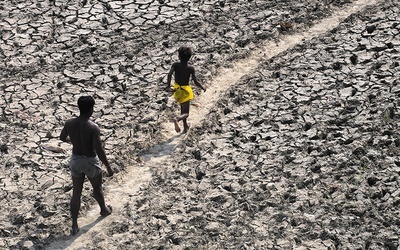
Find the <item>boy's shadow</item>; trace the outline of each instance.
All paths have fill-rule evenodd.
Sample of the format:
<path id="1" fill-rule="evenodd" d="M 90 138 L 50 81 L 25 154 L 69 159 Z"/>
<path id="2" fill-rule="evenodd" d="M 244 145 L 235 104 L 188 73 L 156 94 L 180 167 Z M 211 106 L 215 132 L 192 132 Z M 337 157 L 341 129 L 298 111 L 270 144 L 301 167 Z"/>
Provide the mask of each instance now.
<path id="1" fill-rule="evenodd" d="M 92 228 L 106 217 L 100 216 L 96 219 L 96 220 L 82 227 L 80 227 L 80 229 L 78 233 L 74 235 L 68 234 L 69 235 L 66 234 L 56 237 L 51 243 L 44 247 L 44 249 L 55 250 L 59 250 L 68 248 L 69 246 L 73 244 L 75 240 L 79 239 L 79 237 L 86 233 L 90 231 L 91 227 Z"/>

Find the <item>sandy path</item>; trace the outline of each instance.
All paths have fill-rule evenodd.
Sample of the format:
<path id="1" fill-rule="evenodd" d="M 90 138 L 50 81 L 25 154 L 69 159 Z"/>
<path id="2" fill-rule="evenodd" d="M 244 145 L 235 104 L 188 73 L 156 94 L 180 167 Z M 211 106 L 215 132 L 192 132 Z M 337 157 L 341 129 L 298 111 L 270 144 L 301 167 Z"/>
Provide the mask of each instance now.
<path id="1" fill-rule="evenodd" d="M 58 239 L 46 248 L 49 249 L 84 249 L 86 245 L 91 244 L 93 236 L 98 232 L 105 231 L 113 221 L 118 221 L 125 204 L 127 203 L 133 194 L 139 192 L 140 188 L 151 180 L 150 167 L 165 164 L 169 156 L 179 144 L 184 136 L 175 133 L 172 123 L 163 124 L 163 134 L 169 139 L 165 142 L 155 146 L 151 149 L 142 158 L 145 163 L 141 166 L 131 166 L 127 168 L 127 172 L 123 174 L 119 174 L 106 182 L 106 202 L 113 205 L 113 214 L 103 219 L 99 215 L 99 208 L 95 205 L 86 215 L 81 215 L 78 221 L 80 225 L 81 229 L 80 233 L 75 237 L 67 236 Z M 343 20 L 352 14 L 360 11 L 369 5 L 374 5 L 381 1 L 375 0 L 358 0 L 344 10 L 340 9 L 335 11 L 331 17 L 324 19 L 319 23 L 310 28 L 308 31 L 287 36 L 278 42 L 268 42 L 259 47 L 261 48 L 256 50 L 248 57 L 235 63 L 232 67 L 222 69 L 216 77 L 210 80 L 213 84 L 209 86 L 207 91 L 196 97 L 196 103 L 201 105 L 198 107 L 192 107 L 192 112 L 190 118 L 190 122 L 191 126 L 198 126 L 221 95 L 244 76 L 247 75 L 256 69 L 261 59 L 269 59 L 291 48 L 296 45 L 304 42 L 322 34 L 337 26 Z"/>

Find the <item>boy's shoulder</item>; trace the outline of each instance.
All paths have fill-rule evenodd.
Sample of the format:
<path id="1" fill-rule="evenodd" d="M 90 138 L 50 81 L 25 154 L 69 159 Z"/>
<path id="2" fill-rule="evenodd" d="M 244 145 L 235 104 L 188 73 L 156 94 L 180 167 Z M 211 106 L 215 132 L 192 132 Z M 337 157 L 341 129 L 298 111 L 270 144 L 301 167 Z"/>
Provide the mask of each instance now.
<path id="1" fill-rule="evenodd" d="M 193 65 L 185 63 L 180 62 L 182 61 L 176 61 L 178 62 L 174 62 L 172 65 L 172 67 L 179 66 L 183 66 L 189 69 L 193 69 L 194 68 Z"/>

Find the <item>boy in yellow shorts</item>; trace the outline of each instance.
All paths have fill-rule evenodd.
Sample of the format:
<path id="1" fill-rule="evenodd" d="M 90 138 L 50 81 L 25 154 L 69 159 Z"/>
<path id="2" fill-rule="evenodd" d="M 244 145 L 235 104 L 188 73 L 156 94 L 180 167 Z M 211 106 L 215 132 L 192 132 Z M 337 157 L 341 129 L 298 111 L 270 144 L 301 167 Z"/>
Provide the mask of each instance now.
<path id="1" fill-rule="evenodd" d="M 187 47 L 182 47 L 178 49 L 179 60 L 181 61 L 173 63 L 167 77 L 167 89 L 174 92 L 174 97 L 177 102 L 180 103 L 181 109 L 181 113 L 179 117 L 174 118 L 174 123 L 176 132 L 179 133 L 181 130 L 179 126 L 179 121 L 183 121 L 184 128 L 183 133 L 187 132 L 189 128 L 187 121 L 188 115 L 189 117 L 190 102 L 194 97 L 193 91 L 189 83 L 190 79 L 191 78 L 195 84 L 203 90 L 206 91 L 206 87 L 200 83 L 196 77 L 195 71 L 194 67 L 188 64 L 188 62 L 192 55 L 191 49 Z M 172 90 L 170 87 L 171 80 L 174 73 L 174 85 Z"/>

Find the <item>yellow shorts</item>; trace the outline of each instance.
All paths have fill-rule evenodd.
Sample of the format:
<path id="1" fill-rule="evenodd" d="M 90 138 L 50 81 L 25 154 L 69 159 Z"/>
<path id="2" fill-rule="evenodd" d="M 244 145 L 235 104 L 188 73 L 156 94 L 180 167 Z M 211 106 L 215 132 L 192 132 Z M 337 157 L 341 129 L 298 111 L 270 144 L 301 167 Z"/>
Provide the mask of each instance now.
<path id="1" fill-rule="evenodd" d="M 175 83 L 174 84 L 175 93 L 174 91 L 174 97 L 177 102 L 181 104 L 191 100 L 195 97 L 194 96 L 193 91 L 190 85 L 186 85 L 180 86 L 179 84 Z"/>

